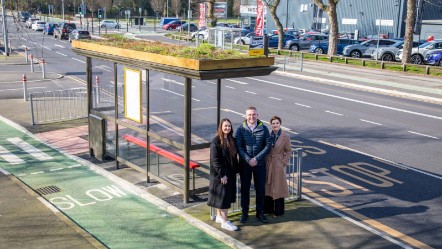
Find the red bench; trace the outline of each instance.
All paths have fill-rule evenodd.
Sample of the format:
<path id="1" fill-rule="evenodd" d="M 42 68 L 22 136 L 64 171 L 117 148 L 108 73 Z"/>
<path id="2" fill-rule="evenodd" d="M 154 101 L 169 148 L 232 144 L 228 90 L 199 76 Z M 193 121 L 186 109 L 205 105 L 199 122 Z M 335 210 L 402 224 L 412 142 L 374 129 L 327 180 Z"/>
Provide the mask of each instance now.
<path id="1" fill-rule="evenodd" d="M 150 151 L 151 151 L 167 158 L 171 159 L 171 160 L 180 164 L 184 166 L 184 158 L 181 156 L 161 148 L 150 143 L 149 147 Z M 147 142 L 143 140 L 133 136 L 126 134 L 121 136 L 123 137 L 122 138 L 127 141 L 135 144 L 144 148 L 147 148 Z M 192 161 L 190 161 L 190 168 L 193 169 L 200 167 L 200 164 L 196 162 Z"/>

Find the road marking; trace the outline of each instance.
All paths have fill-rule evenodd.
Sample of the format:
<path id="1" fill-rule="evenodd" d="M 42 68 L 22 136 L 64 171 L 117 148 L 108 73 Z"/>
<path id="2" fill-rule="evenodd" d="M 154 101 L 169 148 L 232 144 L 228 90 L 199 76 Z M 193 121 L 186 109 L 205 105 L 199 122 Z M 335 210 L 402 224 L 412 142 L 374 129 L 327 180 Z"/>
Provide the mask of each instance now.
<path id="1" fill-rule="evenodd" d="M 236 89 L 236 88 L 229 86 L 225 86 L 226 88 L 235 89 Z"/>
<path id="2" fill-rule="evenodd" d="M 340 116 L 345 116 L 342 114 L 338 113 L 326 110 L 324 111 L 327 113 L 328 113 Z"/>
<path id="3" fill-rule="evenodd" d="M 424 134 L 411 131 L 407 131 L 410 133 L 422 136 L 431 138 L 435 139 L 439 139 L 440 138 L 436 137 Z"/>
<path id="4" fill-rule="evenodd" d="M 240 84 L 244 85 L 248 85 L 248 83 L 235 80 L 230 79 L 226 79 L 224 80 L 228 81 Z"/>
<path id="5" fill-rule="evenodd" d="M 54 46 L 62 48 L 66 48 L 64 46 L 57 44 L 54 45 Z"/>
<path id="6" fill-rule="evenodd" d="M 320 95 L 339 99 L 357 103 L 390 110 L 406 113 L 421 116 L 435 119 L 442 120 L 442 117 L 432 115 L 423 113 L 416 112 L 398 108 L 387 106 L 382 105 L 364 101 L 354 99 L 335 95 L 316 91 L 306 89 L 287 85 L 282 84 L 260 79 L 249 77 L 246 78 L 250 79 L 270 84 L 302 91 Z"/>
<path id="7" fill-rule="evenodd" d="M 14 89 L 4 89 L 0 90 L 0 92 L 5 91 L 12 91 L 23 90 L 23 88 L 18 88 Z M 30 90 L 28 89 L 32 89 L 47 88 L 45 87 L 33 87 L 29 88 L 29 87 L 26 89 Z"/>
<path id="8" fill-rule="evenodd" d="M 30 173 L 32 175 L 41 174 L 45 172 L 43 171 L 39 171 Z"/>
<path id="9" fill-rule="evenodd" d="M 377 123 L 372 121 L 361 119 L 360 120 L 360 121 L 372 124 L 380 126 L 383 126 L 383 124 Z"/>
<path id="10" fill-rule="evenodd" d="M 163 88 L 160 89 L 162 90 L 173 94 L 184 97 L 184 95 L 171 91 Z M 200 100 L 193 98 L 191 99 L 199 102 Z"/>
<path id="11" fill-rule="evenodd" d="M 5 175 L 9 175 L 11 174 L 7 171 L 1 168 L 0 167 L 0 172 L 4 174 Z"/>
<path id="12" fill-rule="evenodd" d="M 175 80 L 164 78 L 160 78 L 164 81 L 174 83 L 179 85 L 184 86 L 184 83 L 179 82 Z M 192 86 L 193 89 L 195 86 Z"/>
<path id="13" fill-rule="evenodd" d="M 0 157 L 2 158 L 9 163 L 14 165 L 19 164 L 25 163 L 24 162 L 24 160 L 23 160 L 14 154 L 9 151 L 5 148 L 1 146 L 0 147 Z"/>
<path id="14" fill-rule="evenodd" d="M 55 53 L 59 54 L 63 56 L 67 56 L 68 55 L 58 52 Z"/>
<path id="15" fill-rule="evenodd" d="M 79 164 L 75 164 L 77 165 L 68 166 L 67 168 L 73 168 L 80 167 L 83 165 Z"/>
<path id="16" fill-rule="evenodd" d="M 62 170 L 65 168 L 56 168 L 55 169 L 51 169 L 49 170 L 50 172 Z"/>
<path id="17" fill-rule="evenodd" d="M 268 98 L 276 100 L 281 101 L 282 99 L 274 97 L 270 97 Z"/>
<path id="18" fill-rule="evenodd" d="M 295 103 L 295 105 L 302 106 L 302 107 L 311 108 L 311 106 L 306 105 L 298 103 Z"/>
<path id="19" fill-rule="evenodd" d="M 44 48 L 49 50 L 53 50 L 52 49 L 45 46 L 41 46 Z"/>
<path id="20" fill-rule="evenodd" d="M 87 63 L 83 61 L 75 58 L 72 58 L 72 59 L 82 63 Z"/>
<path id="21" fill-rule="evenodd" d="M 218 107 L 205 107 L 201 108 L 197 108 L 191 109 L 196 111 L 199 110 L 204 110 L 211 109 L 215 109 Z"/>
<path id="22" fill-rule="evenodd" d="M 244 91 L 247 93 L 253 94 L 256 95 L 257 93 L 249 91 Z"/>
<path id="23" fill-rule="evenodd" d="M 39 160 L 49 160 L 53 158 L 40 150 L 34 147 L 28 143 L 17 137 L 13 137 L 15 138 L 8 138 L 7 140 L 28 153 L 32 156 Z"/>

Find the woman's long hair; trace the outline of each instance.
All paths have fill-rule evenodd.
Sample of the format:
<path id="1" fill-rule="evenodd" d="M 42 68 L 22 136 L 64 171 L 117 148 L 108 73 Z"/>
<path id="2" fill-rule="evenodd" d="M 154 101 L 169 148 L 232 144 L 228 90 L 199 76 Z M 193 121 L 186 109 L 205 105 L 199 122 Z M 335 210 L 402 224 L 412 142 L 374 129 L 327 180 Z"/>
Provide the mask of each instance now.
<path id="1" fill-rule="evenodd" d="M 234 139 L 233 136 L 233 129 L 232 122 L 227 118 L 225 118 L 220 121 L 217 131 L 217 135 L 220 141 L 221 147 L 224 148 L 228 148 L 232 156 L 235 156 L 237 152 Z M 230 131 L 227 135 L 227 141 L 225 141 L 224 137 L 224 133 L 222 129 L 223 123 L 225 122 L 229 122 L 231 126 L 231 130 Z"/>

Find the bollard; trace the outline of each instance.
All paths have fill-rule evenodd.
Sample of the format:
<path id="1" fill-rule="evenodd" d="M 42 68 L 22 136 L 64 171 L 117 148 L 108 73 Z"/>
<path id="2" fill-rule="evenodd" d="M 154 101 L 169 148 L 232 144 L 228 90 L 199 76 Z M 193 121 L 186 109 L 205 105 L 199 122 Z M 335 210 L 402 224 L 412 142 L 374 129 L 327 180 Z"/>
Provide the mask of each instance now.
<path id="1" fill-rule="evenodd" d="M 24 95 L 23 96 L 24 101 L 27 101 L 27 79 L 25 74 L 24 73 L 22 77 L 23 91 Z"/>
<path id="2" fill-rule="evenodd" d="M 29 61 L 28 54 L 28 49 L 29 48 L 25 47 L 25 55 L 26 63 L 30 62 Z"/>
<path id="3" fill-rule="evenodd" d="M 34 69 L 33 58 L 33 53 L 32 55 L 31 53 L 30 58 L 31 72 L 34 73 Z"/>
<path id="4" fill-rule="evenodd" d="M 42 75 L 43 79 L 47 78 L 45 76 L 45 61 L 42 57 L 42 63 L 41 61 L 42 69 Z"/>
<path id="5" fill-rule="evenodd" d="M 95 107 L 98 107 L 99 101 L 100 103 L 99 86 L 99 80 L 100 80 L 98 76 L 97 75 L 95 81 L 96 85 L 95 89 L 96 97 L 96 102 L 97 106 Z"/>

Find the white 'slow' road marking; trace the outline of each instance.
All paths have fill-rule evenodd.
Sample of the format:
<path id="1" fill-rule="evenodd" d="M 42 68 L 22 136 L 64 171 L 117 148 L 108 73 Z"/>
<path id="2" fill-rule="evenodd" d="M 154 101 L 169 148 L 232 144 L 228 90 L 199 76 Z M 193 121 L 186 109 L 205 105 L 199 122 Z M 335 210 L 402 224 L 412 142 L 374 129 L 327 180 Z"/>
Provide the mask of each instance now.
<path id="1" fill-rule="evenodd" d="M 383 126 L 383 124 L 377 123 L 372 121 L 361 119 L 360 120 L 360 121 L 372 124 L 380 126 Z"/>
<path id="2" fill-rule="evenodd" d="M 236 89 L 236 88 L 229 86 L 225 86 L 226 88 L 235 89 Z"/>
<path id="3" fill-rule="evenodd" d="M 271 97 L 268 98 L 276 100 L 281 101 L 282 99 L 274 97 L 269 96 Z"/>
<path id="4" fill-rule="evenodd" d="M 342 114 L 338 113 L 326 110 L 324 111 L 327 113 L 328 113 L 340 116 L 345 116 Z"/>
<path id="5" fill-rule="evenodd" d="M 257 93 L 249 91 L 244 91 L 247 93 L 253 94 L 256 95 Z"/>
<path id="6" fill-rule="evenodd" d="M 83 61 L 75 58 L 72 58 L 72 59 L 82 63 L 87 63 Z"/>
<path id="7" fill-rule="evenodd" d="M 49 160 L 53 158 L 47 154 L 36 148 L 30 144 L 17 137 L 13 137 L 15 138 L 8 138 L 7 140 L 31 155 L 32 156 L 39 160 Z"/>
<path id="8" fill-rule="evenodd" d="M 436 137 L 424 134 L 411 131 L 407 131 L 410 133 L 422 136 L 431 138 L 435 139 L 439 139 L 440 138 Z"/>
<path id="9" fill-rule="evenodd" d="M 24 162 L 24 160 L 23 160 L 14 154 L 9 151 L 5 148 L 1 146 L 0 147 L 0 157 L 2 158 L 9 163 L 14 165 L 19 164 L 25 163 Z"/>
<path id="10" fill-rule="evenodd" d="M 68 55 L 58 52 L 55 53 L 59 54 L 63 56 L 67 56 Z"/>
<path id="11" fill-rule="evenodd" d="M 295 103 L 295 105 L 302 106 L 302 107 L 311 108 L 311 106 L 306 105 L 298 103 Z"/>
<path id="12" fill-rule="evenodd" d="M 171 91 L 163 88 L 161 88 L 161 90 L 174 94 L 179 96 L 184 97 L 184 95 Z M 192 100 L 197 101 L 199 102 L 200 100 L 193 98 L 192 99 Z"/>

